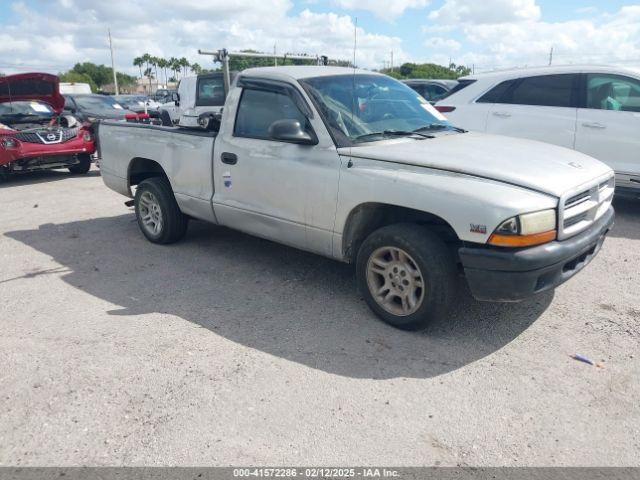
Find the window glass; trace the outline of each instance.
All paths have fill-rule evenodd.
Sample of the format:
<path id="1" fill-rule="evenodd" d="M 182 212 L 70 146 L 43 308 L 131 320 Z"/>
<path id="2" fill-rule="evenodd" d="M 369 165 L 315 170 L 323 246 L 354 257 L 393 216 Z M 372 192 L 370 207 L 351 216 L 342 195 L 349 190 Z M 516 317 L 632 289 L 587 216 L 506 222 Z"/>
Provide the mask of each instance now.
<path id="1" fill-rule="evenodd" d="M 219 75 L 214 77 L 209 77 L 199 78 L 197 82 L 197 106 L 218 106 L 223 105 L 225 100 L 224 81 L 222 75 Z"/>
<path id="2" fill-rule="evenodd" d="M 527 77 L 520 80 L 510 91 L 506 92 L 506 97 L 504 103 L 523 105 L 565 107 L 571 107 L 574 81 L 575 75 L 571 74 L 562 74 L 558 75 L 550 75 Z"/>
<path id="3" fill-rule="evenodd" d="M 437 85 L 427 85 L 425 88 L 426 92 L 425 92 L 427 96 L 422 96 L 430 101 L 436 101 L 442 97 L 447 92 L 445 88 Z"/>
<path id="4" fill-rule="evenodd" d="M 297 107 L 289 96 L 271 91 L 250 89 L 244 88 L 239 105 L 234 128 L 234 135 L 257 138 L 269 138 L 269 128 L 274 121 L 286 119 L 293 119 L 298 120 L 303 127 L 307 125 L 307 120 L 303 113 Z"/>
<path id="5" fill-rule="evenodd" d="M 597 74 L 587 74 L 587 108 L 607 110 L 640 112 L 640 81 L 627 77 L 617 75 Z"/>
<path id="6" fill-rule="evenodd" d="M 449 122 L 421 96 L 405 84 L 383 75 L 358 74 L 354 75 L 321 76 L 301 80 L 302 85 L 313 99 L 325 123 L 329 128 L 338 145 L 343 146 L 384 139 L 387 131 L 412 131 L 418 129 L 450 129 Z"/>
<path id="7" fill-rule="evenodd" d="M 494 87 L 477 100 L 477 103 L 504 103 L 504 97 L 506 93 L 509 89 L 517 80 L 508 80 L 501 83 Z"/>

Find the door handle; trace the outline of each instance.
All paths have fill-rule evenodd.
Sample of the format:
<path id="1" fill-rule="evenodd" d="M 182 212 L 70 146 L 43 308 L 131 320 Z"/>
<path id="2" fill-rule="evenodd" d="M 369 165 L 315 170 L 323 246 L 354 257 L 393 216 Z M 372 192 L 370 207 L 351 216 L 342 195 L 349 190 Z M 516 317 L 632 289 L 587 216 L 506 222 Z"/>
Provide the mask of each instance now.
<path id="1" fill-rule="evenodd" d="M 221 155 L 221 161 L 226 164 L 233 165 L 237 163 L 238 159 L 236 154 L 231 153 L 227 152 L 223 152 Z"/>
<path id="2" fill-rule="evenodd" d="M 594 122 L 584 122 L 586 123 L 582 123 L 582 126 L 587 128 L 600 129 L 606 129 L 606 126 L 600 123 Z"/>
<path id="3" fill-rule="evenodd" d="M 511 114 L 507 112 L 493 112 L 493 115 L 499 117 L 503 118 L 507 118 L 511 117 Z"/>

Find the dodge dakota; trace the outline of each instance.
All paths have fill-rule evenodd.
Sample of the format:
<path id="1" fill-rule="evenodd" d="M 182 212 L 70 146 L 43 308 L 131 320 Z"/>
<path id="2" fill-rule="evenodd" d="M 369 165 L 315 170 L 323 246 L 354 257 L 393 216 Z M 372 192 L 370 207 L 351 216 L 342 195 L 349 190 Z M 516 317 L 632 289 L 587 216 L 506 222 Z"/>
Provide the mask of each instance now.
<path id="1" fill-rule="evenodd" d="M 201 122 L 201 129 L 101 122 L 99 133 L 102 155 L 102 177 L 108 187 L 132 199 L 139 227 L 149 241 L 166 245 L 184 237 L 189 219 L 204 220 L 356 265 L 356 281 L 369 307 L 388 324 L 405 329 L 418 329 L 445 315 L 455 296 L 459 277 L 464 277 L 476 299 L 487 301 L 518 301 L 561 284 L 586 266 L 596 256 L 615 218 L 611 202 L 614 191 L 614 172 L 601 162 L 577 152 L 539 142 L 467 132 L 453 126 L 422 97 L 402 83 L 381 74 L 344 68 L 295 66 L 251 69 L 240 72 L 229 92 L 219 122 Z"/>

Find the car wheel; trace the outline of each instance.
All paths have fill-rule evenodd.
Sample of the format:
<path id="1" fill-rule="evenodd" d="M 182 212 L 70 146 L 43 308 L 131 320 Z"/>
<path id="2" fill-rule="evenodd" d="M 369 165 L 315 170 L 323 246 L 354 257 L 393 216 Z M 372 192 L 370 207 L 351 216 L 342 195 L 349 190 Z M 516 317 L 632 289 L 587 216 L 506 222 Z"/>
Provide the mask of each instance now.
<path id="1" fill-rule="evenodd" d="M 188 217 L 181 212 L 177 203 L 170 185 L 167 179 L 163 177 L 152 177 L 141 182 L 137 188 L 134 201 L 137 220 L 140 229 L 147 239 L 153 243 L 164 244 L 174 243 L 184 237 L 188 224 Z"/>
<path id="2" fill-rule="evenodd" d="M 83 154 L 78 156 L 79 163 L 75 165 L 68 167 L 69 171 L 73 174 L 86 174 L 90 170 L 91 166 L 91 156 L 87 154 Z"/>
<path id="3" fill-rule="evenodd" d="M 426 227 L 412 224 L 399 224 L 380 228 L 369 235 L 359 249 L 356 264 L 356 278 L 360 290 L 370 308 L 385 322 L 395 327 L 407 330 L 416 330 L 424 328 L 431 322 L 446 316 L 454 298 L 456 287 L 456 272 L 454 260 L 449 250 L 443 241 Z"/>

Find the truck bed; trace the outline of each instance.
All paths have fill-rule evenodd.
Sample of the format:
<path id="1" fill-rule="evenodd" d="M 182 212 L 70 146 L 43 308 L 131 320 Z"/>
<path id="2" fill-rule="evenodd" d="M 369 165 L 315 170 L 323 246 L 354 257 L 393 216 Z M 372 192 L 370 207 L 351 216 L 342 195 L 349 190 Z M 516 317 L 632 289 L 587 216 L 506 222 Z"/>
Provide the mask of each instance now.
<path id="1" fill-rule="evenodd" d="M 113 121 L 101 121 L 98 130 L 98 138 L 101 155 L 100 167 L 105 184 L 117 192 L 133 198 L 131 186 L 135 184 L 135 171 L 153 168 L 156 163 L 166 172 L 179 205 L 184 213 L 215 222 L 211 202 L 214 190 L 212 162 L 214 145 L 217 132 L 199 130 L 180 127 L 171 127 Z"/>

